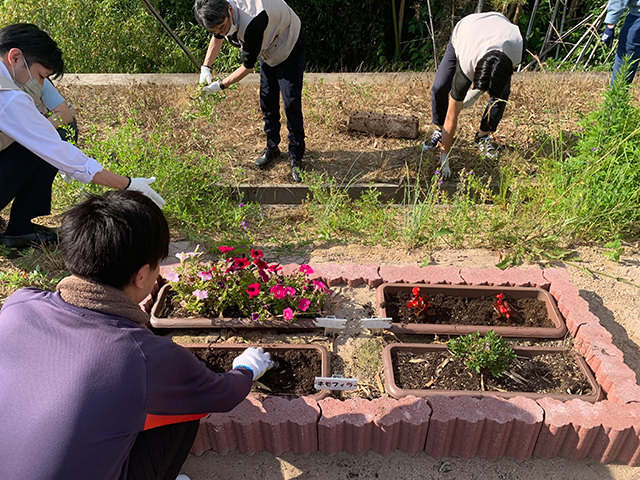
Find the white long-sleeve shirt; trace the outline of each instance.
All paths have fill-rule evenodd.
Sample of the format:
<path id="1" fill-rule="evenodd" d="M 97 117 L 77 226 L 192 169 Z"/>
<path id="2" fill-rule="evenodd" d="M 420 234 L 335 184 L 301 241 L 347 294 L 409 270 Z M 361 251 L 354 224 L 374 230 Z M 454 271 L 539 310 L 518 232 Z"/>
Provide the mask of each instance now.
<path id="1" fill-rule="evenodd" d="M 50 164 L 81 182 L 88 183 L 92 180 L 95 174 L 103 170 L 102 165 L 96 160 L 87 156 L 75 146 L 61 139 L 53 126 L 36 108 L 30 96 L 20 90 L 11 90 L 7 91 L 0 91 L 0 131 Z M 8 70 L 2 62 L 0 62 L 0 75 L 12 80 Z"/>

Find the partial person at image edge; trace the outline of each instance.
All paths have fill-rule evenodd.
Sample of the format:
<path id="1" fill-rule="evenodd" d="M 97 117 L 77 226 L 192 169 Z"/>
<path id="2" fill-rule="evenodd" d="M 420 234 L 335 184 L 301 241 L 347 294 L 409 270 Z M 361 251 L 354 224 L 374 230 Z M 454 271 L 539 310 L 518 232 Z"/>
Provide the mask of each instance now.
<path id="1" fill-rule="evenodd" d="M 615 27 L 625 10 L 628 8 L 628 13 L 619 34 L 619 39 L 614 62 L 611 81 L 612 86 L 624 63 L 628 60 L 629 64 L 625 80 L 627 84 L 631 84 L 634 79 L 640 59 L 640 0 L 611 0 L 608 2 L 607 13 L 604 20 L 605 28 L 600 40 L 608 47 L 612 47 L 615 35 Z"/>
<path id="2" fill-rule="evenodd" d="M 43 82 L 49 77 L 60 78 L 64 73 L 64 63 L 61 52 L 56 43 L 48 34 L 32 24 L 19 23 L 0 28 L 0 211 L 13 201 L 8 225 L 0 238 L 0 244 L 9 247 L 21 248 L 34 244 L 49 244 L 57 242 L 57 232 L 31 223 L 34 218 L 50 214 L 53 181 L 58 170 L 84 183 L 93 183 L 113 188 L 139 191 L 148 196 L 161 207 L 166 203 L 150 186 L 155 178 L 129 178 L 110 172 L 94 159 L 88 157 L 75 146 L 62 140 L 51 122 L 45 118 L 46 108 L 42 103 Z"/>
<path id="3" fill-rule="evenodd" d="M 138 305 L 152 290 L 159 272 L 159 263 L 168 253 L 169 229 L 161 210 L 149 199 L 138 192 L 112 191 L 102 196 L 91 196 L 65 213 L 61 230 L 61 247 L 66 267 L 73 274 L 60 282 L 55 293 L 29 288 L 18 290 L 6 300 L 0 312 L 0 440 L 0 478 L 15 480 L 53 480 L 86 479 L 96 480 L 175 479 L 195 438 L 200 418 L 209 412 L 229 411 L 244 399 L 251 389 L 252 382 L 272 366 L 269 354 L 250 347 L 232 362 L 235 369 L 225 374 L 213 373 L 189 351 L 168 338 L 154 335 L 147 327 L 149 316 Z"/>

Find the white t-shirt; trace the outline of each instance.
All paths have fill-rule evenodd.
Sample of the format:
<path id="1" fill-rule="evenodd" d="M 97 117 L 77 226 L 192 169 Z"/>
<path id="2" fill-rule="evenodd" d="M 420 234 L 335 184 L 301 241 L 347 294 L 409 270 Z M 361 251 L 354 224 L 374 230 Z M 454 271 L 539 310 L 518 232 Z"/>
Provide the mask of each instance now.
<path id="1" fill-rule="evenodd" d="M 498 50 L 506 54 L 511 60 L 514 66 L 522 62 L 523 48 L 523 38 L 517 25 L 513 24 L 502 14 L 495 12 L 485 12 L 487 13 L 472 14 L 465 17 L 454 27 L 451 39 L 461 70 L 469 80 L 473 81 L 477 63 L 488 51 Z"/>

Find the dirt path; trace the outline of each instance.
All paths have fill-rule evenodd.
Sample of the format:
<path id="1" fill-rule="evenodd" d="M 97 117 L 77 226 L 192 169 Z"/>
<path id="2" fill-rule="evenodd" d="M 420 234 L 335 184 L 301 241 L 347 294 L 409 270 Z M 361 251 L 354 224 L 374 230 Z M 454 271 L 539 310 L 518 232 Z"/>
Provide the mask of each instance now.
<path id="1" fill-rule="evenodd" d="M 263 451 L 251 456 L 234 451 L 224 455 L 208 452 L 201 457 L 190 456 L 183 470 L 194 480 L 224 479 L 351 479 L 355 478 L 422 479 L 493 479 L 534 480 L 546 479 L 617 480 L 640 480 L 640 470 L 624 465 L 602 465 L 591 459 L 573 461 L 561 458 L 546 460 L 535 458 L 519 463 L 506 458 L 490 461 L 477 457 L 465 460 L 454 457 L 436 459 L 423 453 L 413 456 L 397 451 L 385 456 L 372 452 L 357 457 L 343 452 L 330 456 L 318 452 L 305 456 L 290 452 L 277 456 Z M 588 301 L 591 309 L 612 334 L 616 345 L 624 352 L 626 363 L 640 375 L 640 338 L 640 299 L 638 288 L 598 274 L 593 276 L 575 267 L 557 264 L 558 268 L 566 268 L 572 280 L 580 289 L 581 296 Z M 384 248 L 351 246 L 312 250 L 310 255 L 267 256 L 282 263 L 320 263 L 324 262 L 397 264 L 421 265 L 427 255 L 422 251 L 394 251 Z M 640 253 L 636 245 L 627 245 L 620 263 L 609 261 L 602 253 L 602 249 L 582 247 L 575 249 L 582 260 L 575 262 L 583 266 L 640 284 Z M 443 250 L 432 253 L 431 264 L 479 268 L 493 267 L 500 259 L 498 253 L 486 250 Z"/>

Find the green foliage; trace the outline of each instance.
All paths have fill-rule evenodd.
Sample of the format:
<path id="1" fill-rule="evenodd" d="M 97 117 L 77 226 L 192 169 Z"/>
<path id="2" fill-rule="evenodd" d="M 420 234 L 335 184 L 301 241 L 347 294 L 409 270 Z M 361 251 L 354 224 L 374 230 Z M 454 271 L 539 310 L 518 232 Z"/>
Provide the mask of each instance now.
<path id="1" fill-rule="evenodd" d="M 238 249 L 238 257 L 231 254 L 235 248 L 223 246 L 218 248 L 225 255 L 229 252 L 231 256 L 223 257 L 216 262 L 202 262 L 201 257 L 202 253 L 197 251 L 177 254 L 181 264 L 175 271 L 165 275 L 176 293 L 181 306 L 190 312 L 200 314 L 249 317 L 254 321 L 262 322 L 279 317 L 291 322 L 300 316 L 313 316 L 321 308 L 328 291 L 322 282 L 309 280 L 308 275 L 314 271 L 307 265 L 301 265 L 299 271 L 287 276 L 283 275 L 278 264 L 267 264 L 263 259 L 263 252 L 252 249 L 246 259 Z"/>
<path id="2" fill-rule="evenodd" d="M 49 291 L 55 291 L 55 287 L 65 275 L 54 276 L 48 271 L 37 265 L 31 271 L 24 271 L 0 272 L 0 282 L 4 283 L 3 287 L 8 290 L 16 290 L 21 288 L 32 287 L 38 288 Z"/>
<path id="3" fill-rule="evenodd" d="M 474 370 L 479 373 L 484 373 L 488 372 L 495 377 L 501 377 L 503 373 L 508 367 L 509 361 L 513 358 L 515 358 L 515 354 L 504 339 L 491 330 L 485 336 L 481 336 L 478 332 L 462 336 L 448 341 L 447 345 L 451 353 L 456 357 L 460 357 L 465 360 L 465 364 L 470 370 Z"/>
<path id="4" fill-rule="evenodd" d="M 615 240 L 607 243 L 603 246 L 611 250 L 609 250 L 602 253 L 608 258 L 613 261 L 618 262 L 624 252 L 624 248 L 621 243 L 620 238 Z"/>

